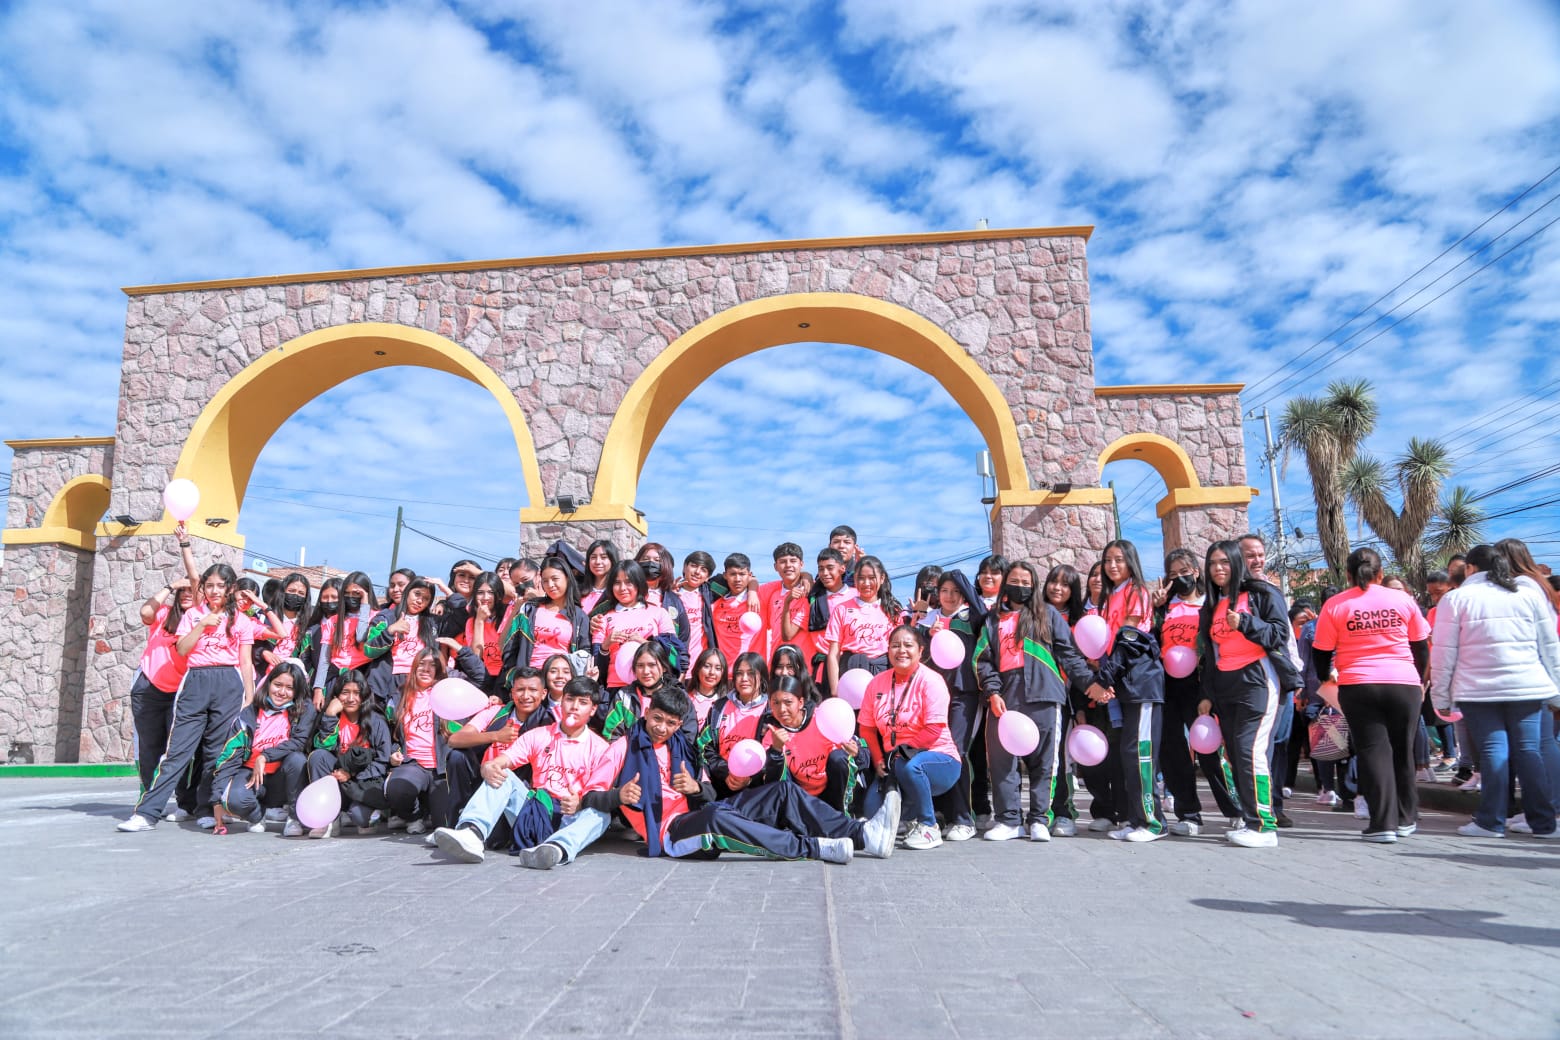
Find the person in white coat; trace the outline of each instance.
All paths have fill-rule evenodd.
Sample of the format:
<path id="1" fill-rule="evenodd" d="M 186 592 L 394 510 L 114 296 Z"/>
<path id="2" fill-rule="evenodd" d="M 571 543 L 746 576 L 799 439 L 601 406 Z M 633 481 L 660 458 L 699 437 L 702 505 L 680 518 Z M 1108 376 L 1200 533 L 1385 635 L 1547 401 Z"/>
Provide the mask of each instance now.
<path id="1" fill-rule="evenodd" d="M 1557 838 L 1555 812 L 1540 750 L 1543 711 L 1560 696 L 1560 641 L 1548 603 L 1538 588 L 1514 580 L 1507 558 L 1491 545 L 1477 545 L 1467 553 L 1467 577 L 1462 586 L 1448 593 L 1438 605 L 1433 637 L 1431 700 L 1439 711 L 1461 710 L 1480 756 L 1482 777 L 1481 802 L 1471 821 L 1457 832 L 1470 837 L 1504 837 L 1507 816 L 1509 771 L 1514 768 L 1521 783 L 1526 820 L 1535 838 Z"/>

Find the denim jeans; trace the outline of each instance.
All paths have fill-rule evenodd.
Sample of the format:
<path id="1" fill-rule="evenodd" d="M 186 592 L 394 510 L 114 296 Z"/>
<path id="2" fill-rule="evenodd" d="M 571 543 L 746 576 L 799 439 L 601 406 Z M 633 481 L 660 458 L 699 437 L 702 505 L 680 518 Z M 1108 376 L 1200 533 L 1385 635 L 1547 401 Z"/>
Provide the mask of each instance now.
<path id="1" fill-rule="evenodd" d="M 459 823 L 472 825 L 485 840 L 501 816 L 506 816 L 513 822 L 531 789 L 512 773 L 506 775 L 504 783 L 496 788 L 484 781 L 473 794 L 460 814 Z M 547 840 L 565 850 L 565 862 L 572 862 L 580 851 L 599 838 L 610 824 L 610 816 L 598 810 L 583 807 L 579 812 L 561 817 L 562 826 Z"/>
<path id="2" fill-rule="evenodd" d="M 1504 831 L 1508 808 L 1509 774 L 1514 769 L 1522 785 L 1522 797 L 1527 822 L 1535 834 L 1552 833 L 1557 825 L 1541 747 L 1544 714 L 1548 711 L 1541 700 L 1465 702 L 1460 705 L 1481 765 L 1481 797 L 1473 821 L 1487 830 Z"/>
<path id="3" fill-rule="evenodd" d="M 962 767 L 958 760 L 944 753 L 924 750 L 919 752 L 907 761 L 896 761 L 893 774 L 903 798 L 902 818 L 935 826 L 936 821 L 933 806 L 933 796 L 949 790 L 959 781 Z M 881 805 L 883 798 L 881 784 L 872 784 L 868 791 L 865 810 L 867 817 L 873 816 Z"/>

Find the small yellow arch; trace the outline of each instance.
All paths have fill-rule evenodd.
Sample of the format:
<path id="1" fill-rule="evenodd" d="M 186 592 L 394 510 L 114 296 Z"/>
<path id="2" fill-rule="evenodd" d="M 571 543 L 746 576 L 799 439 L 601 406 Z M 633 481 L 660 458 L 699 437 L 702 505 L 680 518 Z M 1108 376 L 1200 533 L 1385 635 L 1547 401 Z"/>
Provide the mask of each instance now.
<path id="1" fill-rule="evenodd" d="M 96 533 L 100 521 L 110 504 L 111 483 L 108 477 L 98 474 L 88 474 L 74 478 L 63 485 L 50 502 L 38 528 L 7 529 L 4 533 L 4 545 L 61 544 L 91 552 L 96 551 Z"/>
<path id="2" fill-rule="evenodd" d="M 704 320 L 668 345 L 632 384 L 620 405 L 606 437 L 589 508 L 591 517 L 636 520 L 632 509 L 643 464 L 670 416 L 695 388 L 724 365 L 761 349 L 798 342 L 831 342 L 855 345 L 903 360 L 936 378 L 975 423 L 991 451 L 998 493 L 1029 491 L 1027 471 L 1012 410 L 991 378 L 949 333 L 919 314 L 889 302 L 848 293 L 820 292 L 784 294 L 740 304 Z M 527 510 L 522 519 L 557 519 L 554 510 Z"/>
<path id="3" fill-rule="evenodd" d="M 1158 472 L 1170 492 L 1183 488 L 1196 488 L 1201 486 L 1192 461 L 1183 448 L 1173 440 L 1151 432 L 1137 432 L 1122 436 L 1106 447 L 1098 458 L 1100 471 L 1110 462 L 1128 459 L 1146 462 Z"/>
<path id="4" fill-rule="evenodd" d="M 311 332 L 273 348 L 234 376 L 202 410 L 184 445 L 172 476 L 190 479 L 201 489 L 201 500 L 192 525 L 208 518 L 237 518 L 257 456 L 278 428 L 305 403 L 354 376 L 393 366 L 425 367 L 459 376 L 490 390 L 510 422 L 530 503 L 543 502 L 539 468 L 529 426 L 513 394 L 494 371 L 465 347 L 425 330 L 388 323 L 356 323 Z M 241 546 L 243 540 L 225 532 L 210 534 L 202 527 L 202 534 Z M 159 531 L 172 522 L 165 517 Z"/>

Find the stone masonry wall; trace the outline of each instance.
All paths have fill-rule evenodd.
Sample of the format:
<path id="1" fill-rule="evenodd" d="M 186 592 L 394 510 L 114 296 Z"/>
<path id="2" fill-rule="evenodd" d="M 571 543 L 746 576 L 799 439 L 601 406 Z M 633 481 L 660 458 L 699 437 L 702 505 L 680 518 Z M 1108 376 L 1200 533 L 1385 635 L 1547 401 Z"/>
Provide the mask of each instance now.
<path id="1" fill-rule="evenodd" d="M 80 760 L 88 634 L 89 594 L 94 554 L 61 545 L 12 545 L 5 550 L 6 582 L 0 616 L 4 636 L 0 643 L 0 747 L 9 762 L 72 762 Z"/>
<path id="2" fill-rule="evenodd" d="M 110 475 L 113 457 L 113 444 L 86 444 L 77 446 L 21 447 L 14 450 L 11 468 L 12 481 L 7 503 L 6 528 L 26 528 L 40 526 L 49 506 L 60 489 L 71 480 L 87 474 Z"/>
<path id="3" fill-rule="evenodd" d="M 1159 434 L 1180 444 L 1191 458 L 1200 481 L 1206 486 L 1242 486 L 1246 484 L 1242 417 L 1238 394 L 1165 394 L 1113 395 L 1097 398 L 1103 446 L 1128 433 L 1147 432 Z M 1097 474 L 1089 483 L 1097 482 Z"/>

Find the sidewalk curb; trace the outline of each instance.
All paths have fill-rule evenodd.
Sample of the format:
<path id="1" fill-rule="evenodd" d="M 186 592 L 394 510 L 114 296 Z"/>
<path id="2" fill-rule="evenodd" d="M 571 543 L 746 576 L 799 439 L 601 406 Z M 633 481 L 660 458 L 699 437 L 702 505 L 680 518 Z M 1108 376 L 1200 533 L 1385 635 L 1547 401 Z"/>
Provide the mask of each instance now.
<path id="1" fill-rule="evenodd" d="M 134 763 L 62 763 L 58 764 L 29 764 L 0 766 L 0 779 L 45 777 L 54 778 L 112 778 L 137 776 L 137 769 Z"/>

